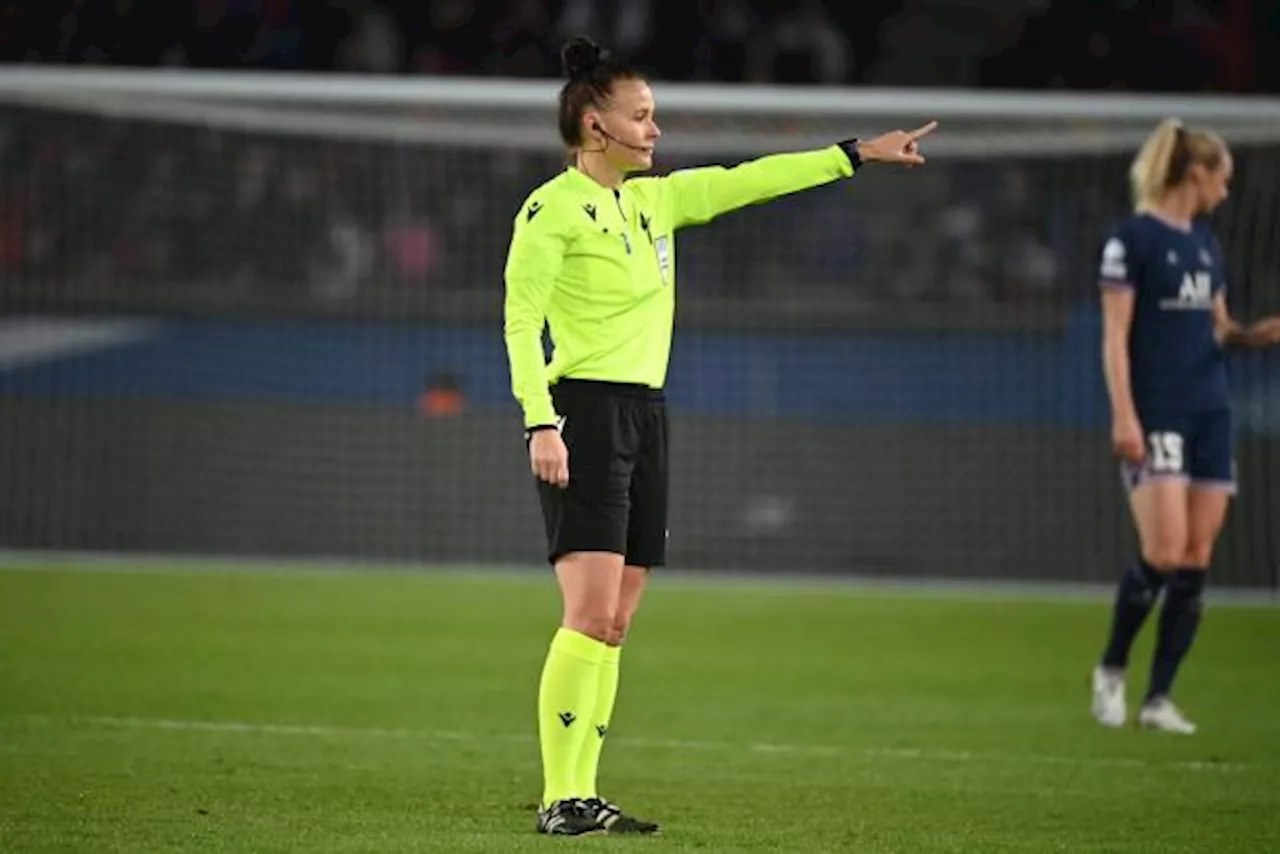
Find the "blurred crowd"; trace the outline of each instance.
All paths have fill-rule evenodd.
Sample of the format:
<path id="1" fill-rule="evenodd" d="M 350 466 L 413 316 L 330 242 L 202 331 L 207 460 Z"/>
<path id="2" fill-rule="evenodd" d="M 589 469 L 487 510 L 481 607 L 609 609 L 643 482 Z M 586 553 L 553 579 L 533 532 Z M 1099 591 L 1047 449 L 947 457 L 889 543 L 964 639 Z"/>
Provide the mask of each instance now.
<path id="1" fill-rule="evenodd" d="M 1061 2 L 870 0 L 860 3 L 618 0 L 368 2 L 358 0 L 102 0 L 26 4 L 0 1 L 2 49 L 10 60 L 214 67 L 306 68 L 444 74 L 554 74 L 556 45 L 568 33 L 591 31 L 669 78 L 834 83 L 960 84 L 1087 88 L 1256 89 L 1263 57 L 1244 49 L 1260 4 L 1232 2 Z M 0 132 L 0 278 L 102 291 L 181 286 L 220 297 L 246 294 L 339 301 L 373 293 L 421 304 L 445 293 L 497 291 L 513 213 L 526 193 L 562 165 L 555 156 L 444 147 L 105 118 L 83 112 L 9 105 Z M 1125 154 L 941 162 L 880 192 L 873 176 L 747 211 L 681 239 L 680 276 L 685 293 L 734 298 L 852 292 L 870 301 L 1073 299 L 1091 290 L 1099 230 L 1126 211 Z M 1239 156 L 1243 178 L 1259 156 L 1275 175 L 1275 146 Z"/>
<path id="2" fill-rule="evenodd" d="M 811 83 L 1167 90 L 1280 91 L 1280 58 L 1274 48 L 1280 31 L 1280 0 L 801 0 L 297 0 L 0 0 L 0 60 L 207 67 L 237 67 L 407 73 L 541 76 L 558 74 L 557 48 L 568 35 L 589 31 L 664 79 Z"/>
<path id="3" fill-rule="evenodd" d="M 84 112 L 12 107 L 0 133 L 0 277 L 108 294 L 138 287 L 228 297 L 240 295 L 339 301 L 371 295 L 417 306 L 450 293 L 499 292 L 512 216 L 528 191 L 563 166 L 555 155 L 493 150 L 478 156 L 467 148 L 307 135 L 291 136 L 224 128 L 99 117 Z M 683 293 L 733 298 L 852 294 L 871 301 L 941 299 L 1004 301 L 1077 296 L 1090 286 L 1099 230 L 1125 211 L 1125 155 L 939 161 L 903 182 L 883 171 L 739 212 L 681 237 L 679 263 Z"/>

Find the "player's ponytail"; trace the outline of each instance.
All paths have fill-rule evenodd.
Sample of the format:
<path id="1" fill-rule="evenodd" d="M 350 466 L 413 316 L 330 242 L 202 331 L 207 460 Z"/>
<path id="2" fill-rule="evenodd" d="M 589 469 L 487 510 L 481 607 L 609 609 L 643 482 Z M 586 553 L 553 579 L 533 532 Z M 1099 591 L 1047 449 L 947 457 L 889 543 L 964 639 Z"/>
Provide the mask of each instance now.
<path id="1" fill-rule="evenodd" d="M 1140 149 L 1130 168 L 1130 179 L 1135 206 L 1139 210 L 1148 209 L 1162 201 L 1166 194 L 1185 180 L 1191 166 L 1198 163 L 1213 170 L 1220 165 L 1227 149 L 1221 138 L 1211 131 L 1200 129 L 1187 129 L 1179 119 L 1170 118 L 1162 121 L 1148 137 Z"/>
<path id="2" fill-rule="evenodd" d="M 582 116 L 589 107 L 603 108 L 608 102 L 614 82 L 623 79 L 644 79 L 642 74 L 624 62 L 618 60 L 587 36 L 577 36 L 566 43 L 561 52 L 562 67 L 567 80 L 560 93 L 558 116 L 559 133 L 568 149 L 578 149 L 582 143 Z"/>
<path id="3" fill-rule="evenodd" d="M 1135 158 L 1130 169 L 1130 179 L 1136 208 L 1145 209 L 1159 202 L 1165 195 L 1180 135 L 1186 132 L 1178 119 L 1164 119 L 1147 138 Z"/>

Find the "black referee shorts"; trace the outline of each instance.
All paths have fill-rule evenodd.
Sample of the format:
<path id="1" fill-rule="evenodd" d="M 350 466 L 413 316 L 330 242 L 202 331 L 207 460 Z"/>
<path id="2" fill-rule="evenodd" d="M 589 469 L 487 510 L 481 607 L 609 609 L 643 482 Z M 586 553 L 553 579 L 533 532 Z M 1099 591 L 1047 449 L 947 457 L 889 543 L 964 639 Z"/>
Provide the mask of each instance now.
<path id="1" fill-rule="evenodd" d="M 666 555 L 669 471 L 667 415 L 663 392 L 643 386 L 590 380 L 561 379 L 550 388 L 554 405 L 563 422 L 560 432 L 568 450 L 569 484 L 563 488 L 537 480 L 551 563 L 572 552 L 597 551 L 622 554 L 627 565 L 654 567 L 665 565 Z"/>

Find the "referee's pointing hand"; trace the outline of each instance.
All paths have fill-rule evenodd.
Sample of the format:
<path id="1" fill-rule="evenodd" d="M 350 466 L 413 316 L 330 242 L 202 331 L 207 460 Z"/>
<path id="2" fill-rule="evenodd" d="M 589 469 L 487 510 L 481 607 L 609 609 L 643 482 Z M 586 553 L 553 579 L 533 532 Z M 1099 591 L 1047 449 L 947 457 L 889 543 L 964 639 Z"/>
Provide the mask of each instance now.
<path id="1" fill-rule="evenodd" d="M 562 488 L 566 487 L 569 481 L 568 458 L 568 450 L 558 429 L 543 429 L 533 433 L 530 440 L 530 459 L 532 471 L 539 479 Z"/>
<path id="2" fill-rule="evenodd" d="M 871 139 L 858 143 L 858 152 L 863 161 L 900 164 L 908 166 L 922 165 L 926 162 L 924 157 L 919 154 L 919 141 L 938 127 L 937 121 L 932 121 L 923 126 L 911 131 L 892 131 Z"/>

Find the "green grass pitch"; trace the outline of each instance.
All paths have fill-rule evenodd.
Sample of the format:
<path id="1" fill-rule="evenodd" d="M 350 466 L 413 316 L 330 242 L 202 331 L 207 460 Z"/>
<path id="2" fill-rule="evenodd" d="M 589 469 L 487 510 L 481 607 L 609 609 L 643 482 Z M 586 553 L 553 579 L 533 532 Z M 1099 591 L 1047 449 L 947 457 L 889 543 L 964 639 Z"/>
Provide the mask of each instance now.
<path id="1" fill-rule="evenodd" d="M 532 712 L 539 668 L 559 613 L 549 573 L 325 572 L 273 567 L 101 572 L 71 562 L 40 571 L 0 572 L 0 852 L 510 852 L 554 850 L 948 852 L 1280 852 L 1280 609 L 1212 604 L 1179 685 L 1178 700 L 1202 731 L 1194 737 L 1098 728 L 1087 715 L 1086 675 L 1099 650 L 1109 607 L 1102 598 L 955 596 L 852 585 L 714 582 L 656 576 L 623 658 L 621 694 L 603 764 L 603 794 L 665 825 L 661 838 L 547 839 L 532 832 L 540 781 Z M 1131 703 L 1144 686 L 1153 625 L 1135 650 Z"/>

